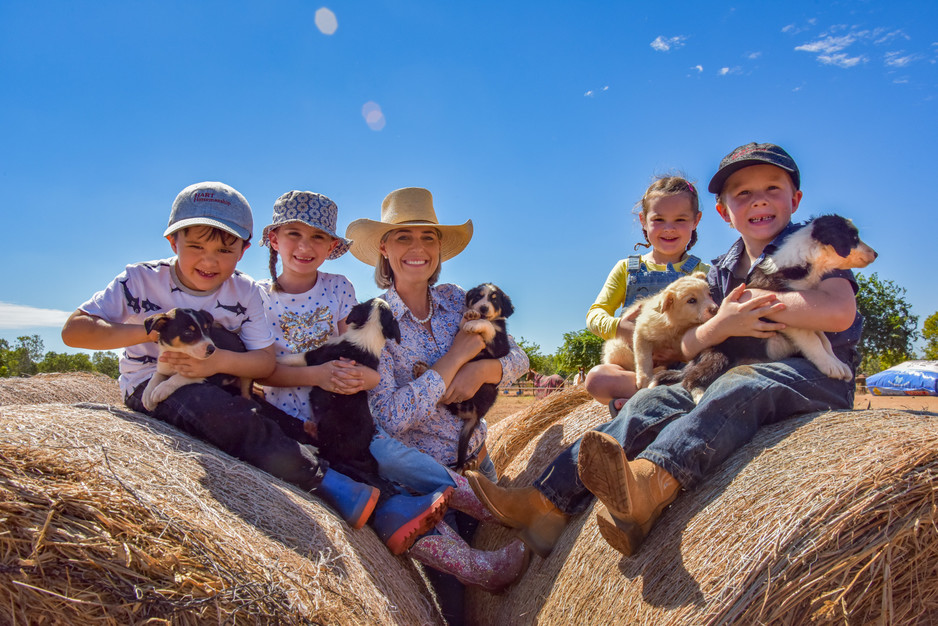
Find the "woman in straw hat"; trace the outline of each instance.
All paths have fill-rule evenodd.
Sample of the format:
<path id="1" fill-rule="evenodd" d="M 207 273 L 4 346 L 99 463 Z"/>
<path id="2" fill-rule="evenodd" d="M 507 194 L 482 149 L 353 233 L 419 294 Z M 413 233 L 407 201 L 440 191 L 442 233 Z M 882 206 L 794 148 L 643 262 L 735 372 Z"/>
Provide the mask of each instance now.
<path id="1" fill-rule="evenodd" d="M 380 383 L 368 393 L 375 419 L 388 433 L 409 446 L 421 450 L 449 468 L 455 467 L 461 420 L 446 410 L 442 405 L 471 398 L 483 383 L 512 382 L 528 370 L 528 356 L 512 341 L 511 353 L 502 359 L 485 359 L 469 362 L 484 348 L 481 336 L 461 331 L 460 324 L 465 307 L 465 291 L 453 284 L 436 285 L 442 262 L 459 254 L 469 242 L 473 231 L 471 219 L 460 225 L 439 224 L 429 190 L 420 188 L 402 188 L 391 193 L 383 200 L 380 221 L 360 219 L 350 223 L 345 236 L 353 241 L 350 251 L 360 260 L 375 267 L 376 284 L 387 291 L 384 296 L 401 328 L 401 343 L 387 343 L 379 362 Z M 424 536 L 415 543 L 410 555 L 435 569 L 455 575 L 460 581 L 494 590 L 508 585 L 522 572 L 527 555 L 522 544 L 515 542 L 496 552 L 473 551 L 446 523 L 439 525 L 440 533 Z M 470 464 L 495 480 L 495 469 L 484 448 L 487 427 L 482 419 L 469 443 Z M 453 473 L 458 488 L 449 506 L 462 511 L 474 509 L 477 519 L 492 520 L 461 475 Z M 414 372 L 417 365 L 430 364 L 424 373 Z"/>

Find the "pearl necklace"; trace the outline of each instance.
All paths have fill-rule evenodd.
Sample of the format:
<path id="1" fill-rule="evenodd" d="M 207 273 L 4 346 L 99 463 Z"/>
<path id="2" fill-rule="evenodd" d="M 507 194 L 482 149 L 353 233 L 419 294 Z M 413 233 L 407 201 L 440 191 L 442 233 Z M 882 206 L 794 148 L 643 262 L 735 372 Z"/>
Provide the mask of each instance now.
<path id="1" fill-rule="evenodd" d="M 427 295 L 427 299 L 428 303 L 429 313 L 426 317 L 422 319 L 418 319 L 413 313 L 413 311 L 410 311 L 413 318 L 416 323 L 420 324 L 424 324 L 428 322 L 432 317 L 434 313 L 434 304 L 428 287 Z"/>

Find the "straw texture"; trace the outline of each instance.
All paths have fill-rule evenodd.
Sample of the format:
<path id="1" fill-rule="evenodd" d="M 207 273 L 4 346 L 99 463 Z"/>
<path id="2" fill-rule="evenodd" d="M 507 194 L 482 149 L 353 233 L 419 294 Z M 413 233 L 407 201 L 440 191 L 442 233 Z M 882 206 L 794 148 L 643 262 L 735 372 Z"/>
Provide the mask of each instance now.
<path id="1" fill-rule="evenodd" d="M 603 624 L 612 622 L 643 624 L 938 624 L 938 415 L 887 410 L 830 412 L 804 416 L 762 429 L 751 443 L 736 453 L 698 489 L 685 493 L 665 512 L 637 555 L 627 559 L 607 545 L 597 530 L 593 509 L 572 519 L 553 553 L 546 561 L 535 557 L 522 580 L 501 597 L 473 591 L 470 596 L 470 620 L 478 624 Z M 525 414 L 541 423 L 529 430 L 542 433 L 520 449 L 503 470 L 502 484 L 528 486 L 560 450 L 590 428 L 609 419 L 607 407 L 588 400 L 562 418 L 538 416 L 537 407 Z M 512 531 L 488 524 L 478 533 L 475 546 L 490 548 L 505 544 Z M 509 440 L 509 430 L 525 431 L 518 414 L 499 432 L 498 446 Z"/>
<path id="2" fill-rule="evenodd" d="M 101 624 L 155 623 L 416 624 L 440 623 L 426 583 L 408 559 L 393 557 L 370 529 L 352 530 L 317 500 L 166 425 L 138 414 L 101 405 L 8 405 L 0 408 L 0 623 Z"/>
<path id="3" fill-rule="evenodd" d="M 97 372 L 73 372 L 69 373 L 52 373 L 38 374 L 30 377 L 0 378 L 0 406 L 28 404 L 92 402 L 122 406 L 123 400 L 116 380 Z"/>

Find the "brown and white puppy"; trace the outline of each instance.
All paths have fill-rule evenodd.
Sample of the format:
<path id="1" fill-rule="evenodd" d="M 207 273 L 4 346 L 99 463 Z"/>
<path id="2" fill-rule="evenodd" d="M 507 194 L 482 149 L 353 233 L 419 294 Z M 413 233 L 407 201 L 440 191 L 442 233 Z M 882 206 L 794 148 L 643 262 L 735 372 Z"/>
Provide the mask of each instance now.
<path id="1" fill-rule="evenodd" d="M 849 219 L 835 215 L 826 215 L 814 219 L 784 239 L 777 249 L 752 270 L 747 283 L 748 287 L 781 292 L 814 289 L 828 272 L 866 267 L 876 259 L 877 253 L 860 239 L 857 229 Z M 827 376 L 835 379 L 850 380 L 853 376 L 852 369 L 837 358 L 825 332 L 788 327 L 769 338 L 733 337 L 700 353 L 681 372 L 673 371 L 661 372 L 656 378 L 657 383 L 668 384 L 680 381 L 697 402 L 710 384 L 729 369 L 738 365 L 781 360 L 800 353 Z"/>
<path id="2" fill-rule="evenodd" d="M 666 348 L 680 353 L 681 338 L 689 328 L 703 323 L 714 316 L 718 308 L 710 295 L 710 287 L 703 272 L 696 272 L 688 276 L 682 276 L 658 293 L 636 301 L 621 315 L 622 319 L 634 319 L 635 323 L 631 344 L 619 338 L 614 338 L 605 342 L 603 348 L 603 363 L 614 364 L 636 373 L 636 386 L 642 389 L 651 383 L 653 372 L 653 353 Z"/>
<path id="3" fill-rule="evenodd" d="M 183 308 L 174 308 L 167 312 L 151 315 L 144 320 L 144 327 L 148 333 L 155 330 L 160 334 L 157 342 L 161 354 L 169 351 L 182 352 L 198 359 L 206 359 L 219 348 L 236 352 L 245 352 L 245 346 L 237 335 L 214 322 L 213 316 L 206 311 Z M 150 411 L 182 386 L 208 381 L 225 387 L 237 379 L 242 397 L 250 397 L 251 380 L 222 374 L 217 374 L 207 379 L 186 377 L 174 370 L 173 365 L 157 360 L 157 371 L 150 379 L 143 393 L 142 402 L 145 408 Z"/>

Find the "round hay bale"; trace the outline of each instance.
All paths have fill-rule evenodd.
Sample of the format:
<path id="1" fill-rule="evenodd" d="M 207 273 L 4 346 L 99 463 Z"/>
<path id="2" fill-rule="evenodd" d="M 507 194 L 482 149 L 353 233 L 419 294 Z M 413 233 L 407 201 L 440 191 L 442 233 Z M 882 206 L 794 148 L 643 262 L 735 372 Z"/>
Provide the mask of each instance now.
<path id="1" fill-rule="evenodd" d="M 0 378 L 0 406 L 35 404 L 90 402 L 123 406 L 123 399 L 116 380 L 98 372 L 71 372 L 67 373 L 49 373 L 37 374 L 30 377 Z"/>
<path id="2" fill-rule="evenodd" d="M 166 425 L 142 415 L 101 405 L 46 404 L 0 408 L 0 623 L 122 624 L 155 621 L 162 623 L 429 624 L 441 622 L 424 579 L 408 559 L 392 556 L 370 529 L 352 530 L 317 500 L 276 479 Z"/>
<path id="3" fill-rule="evenodd" d="M 593 509 L 573 518 L 549 559 L 534 558 L 522 580 L 501 597 L 474 590 L 469 597 L 470 621 L 479 624 L 635 623 L 640 624 L 922 624 L 938 622 L 938 415 L 886 410 L 819 413 L 796 418 L 762 429 L 750 444 L 735 453 L 702 486 L 681 495 L 663 515 L 638 554 L 627 559 L 607 545 L 599 534 Z M 560 450 L 593 426 L 608 420 L 607 408 L 595 403 L 581 406 L 522 449 L 505 470 L 502 484 L 529 485 Z M 490 549 L 505 544 L 512 531 L 488 524 L 477 535 L 476 546 Z"/>
<path id="4" fill-rule="evenodd" d="M 536 439 L 547 429 L 562 421 L 574 409 L 586 403 L 596 404 L 585 390 L 585 386 L 575 386 L 561 389 L 542 399 L 537 400 L 530 405 L 490 426 L 487 436 L 487 448 L 499 475 L 502 475 L 509 464 L 528 443 Z"/>

